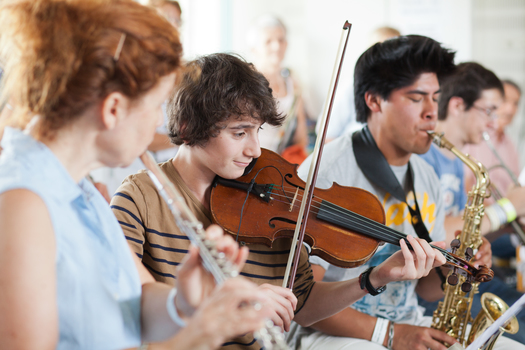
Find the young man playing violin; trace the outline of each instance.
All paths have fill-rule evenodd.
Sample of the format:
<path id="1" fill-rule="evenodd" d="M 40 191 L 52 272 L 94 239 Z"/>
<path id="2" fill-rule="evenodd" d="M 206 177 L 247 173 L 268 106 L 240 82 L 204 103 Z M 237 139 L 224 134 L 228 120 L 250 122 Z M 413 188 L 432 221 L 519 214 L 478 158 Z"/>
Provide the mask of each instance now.
<path id="1" fill-rule="evenodd" d="M 426 131 L 435 129 L 437 117 L 437 102 L 440 92 L 439 80 L 454 69 L 454 53 L 441 47 L 436 41 L 422 36 L 404 36 L 376 44 L 363 53 L 356 64 L 354 80 L 357 120 L 368 124 L 362 131 L 336 139 L 326 146 L 319 171 L 317 187 L 328 188 L 335 182 L 343 186 L 361 187 L 376 195 L 385 208 L 386 225 L 410 236 L 425 231 L 431 240 L 445 240 L 443 201 L 437 177 L 431 167 L 417 155 L 427 151 L 432 143 Z M 425 278 L 392 283 L 384 291 L 376 290 L 340 313 L 316 323 L 310 329 L 300 329 L 300 344 L 302 349 L 342 349 L 447 350 L 443 343 L 454 344 L 455 339 L 440 331 L 429 328 L 431 319 L 424 317 L 416 295 L 432 301 L 442 297 L 441 281 L 436 270 L 432 270 Z M 331 265 L 316 257 L 310 257 L 315 279 L 321 281 L 341 281 L 351 279 L 381 263 L 399 249 L 387 244 L 380 248 L 370 260 L 359 268 L 344 270 Z M 299 176 L 305 177 L 311 160 L 307 159 L 299 169 Z M 396 188 L 386 190 L 386 178 Z"/>
<path id="2" fill-rule="evenodd" d="M 276 113 L 276 107 L 268 81 L 249 64 L 238 57 L 226 54 L 216 54 L 202 57 L 188 64 L 175 94 L 168 105 L 170 139 L 180 147 L 176 157 L 159 165 L 183 195 L 188 205 L 205 227 L 211 224 L 210 195 L 213 182 L 217 175 L 230 180 L 240 177 L 252 160 L 261 154 L 258 138 L 258 131 L 262 124 L 279 125 L 284 117 Z M 250 253 L 241 274 L 258 284 L 270 301 L 262 307 L 272 310 L 271 321 L 288 331 L 292 319 L 302 325 L 307 326 L 343 310 L 367 293 L 359 287 L 358 278 L 336 283 L 314 282 L 307 251 L 303 246 L 293 291 L 281 287 L 291 243 L 289 239 L 277 239 L 271 248 L 258 244 L 248 245 Z M 190 243 L 184 234 L 180 232 L 170 211 L 145 173 L 138 173 L 127 178 L 112 200 L 112 207 L 131 246 L 155 278 L 169 284 L 175 284 L 177 265 L 185 258 Z M 415 248 L 412 253 L 402 241 L 401 250 L 375 269 L 365 279 L 375 286 L 381 286 L 395 280 L 408 280 L 426 275 L 432 267 L 445 263 L 443 255 L 430 247 L 427 242 L 410 237 L 409 242 Z M 251 334 L 245 334 L 224 344 L 229 349 L 260 349 Z"/>

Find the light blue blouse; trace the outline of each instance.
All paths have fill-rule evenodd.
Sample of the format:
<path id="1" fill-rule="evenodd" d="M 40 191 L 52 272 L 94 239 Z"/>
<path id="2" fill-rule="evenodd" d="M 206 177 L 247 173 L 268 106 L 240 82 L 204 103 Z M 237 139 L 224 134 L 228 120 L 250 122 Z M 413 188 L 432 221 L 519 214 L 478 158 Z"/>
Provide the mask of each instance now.
<path id="1" fill-rule="evenodd" d="M 3 152 L 0 157 L 0 193 L 13 189 L 28 189 L 41 197 L 47 206 L 53 225 L 56 242 L 57 301 L 58 305 L 60 338 L 58 349 L 120 349 L 140 345 L 140 308 L 141 284 L 132 256 L 120 227 L 108 205 L 92 184 L 85 180 L 76 183 L 56 157 L 45 145 L 16 129 L 6 128 L 2 142 Z M 38 266 L 34 266 L 34 270 L 26 273 L 38 274 Z"/>

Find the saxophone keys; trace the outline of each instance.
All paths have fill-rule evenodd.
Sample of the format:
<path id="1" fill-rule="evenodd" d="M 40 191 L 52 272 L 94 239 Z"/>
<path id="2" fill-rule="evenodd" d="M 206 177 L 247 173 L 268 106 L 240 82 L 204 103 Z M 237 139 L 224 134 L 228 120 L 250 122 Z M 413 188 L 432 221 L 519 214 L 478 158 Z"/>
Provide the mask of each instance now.
<path id="1" fill-rule="evenodd" d="M 452 336 L 454 333 L 454 328 L 458 327 L 457 326 L 458 321 L 458 317 L 456 316 L 454 316 L 449 319 L 449 324 L 451 327 L 447 332 L 448 334 Z"/>
<path id="2" fill-rule="evenodd" d="M 458 315 L 462 315 L 466 313 L 468 310 L 468 303 L 463 299 L 457 303 L 456 310 Z"/>

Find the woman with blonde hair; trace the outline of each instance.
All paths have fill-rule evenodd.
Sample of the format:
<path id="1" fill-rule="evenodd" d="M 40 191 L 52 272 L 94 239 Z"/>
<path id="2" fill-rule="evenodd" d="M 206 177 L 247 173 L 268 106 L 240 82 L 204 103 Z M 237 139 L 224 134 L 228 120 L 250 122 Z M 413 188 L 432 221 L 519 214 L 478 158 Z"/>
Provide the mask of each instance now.
<path id="1" fill-rule="evenodd" d="M 5 91 L 14 107 L 3 136 L 0 163 L 0 311 L 0 349 L 120 349 L 140 346 L 142 341 L 160 341 L 177 333 L 179 348 L 218 347 L 226 338 L 258 329 L 266 316 L 265 311 L 241 306 L 266 300 L 249 281 L 234 278 L 217 289 L 210 275 L 203 269 L 196 249 L 190 249 L 189 258 L 179 267 L 177 285 L 179 292 L 153 280 L 130 249 L 119 225 L 103 198 L 85 178 L 92 169 L 102 166 L 125 166 L 146 150 L 161 119 L 161 106 L 173 88 L 182 50 L 176 30 L 155 12 L 132 1 L 68 0 L 17 0 L 0 6 L 0 52 L 5 71 Z M 208 230 L 208 235 L 234 264 L 242 267 L 248 253 L 215 227 Z"/>

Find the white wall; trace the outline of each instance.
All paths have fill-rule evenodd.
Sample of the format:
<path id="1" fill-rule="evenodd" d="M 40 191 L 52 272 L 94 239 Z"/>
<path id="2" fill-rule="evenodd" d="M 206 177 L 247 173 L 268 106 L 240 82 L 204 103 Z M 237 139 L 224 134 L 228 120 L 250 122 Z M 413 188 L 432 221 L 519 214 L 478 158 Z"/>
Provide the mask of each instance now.
<path id="1" fill-rule="evenodd" d="M 369 45 L 369 34 L 378 26 L 389 25 L 400 29 L 403 34 L 420 34 L 430 36 L 450 47 L 458 51 L 458 57 L 461 61 L 471 59 L 472 49 L 471 12 L 472 0 L 326 0 L 322 2 L 309 0 L 182 0 L 184 25 L 183 34 L 186 56 L 190 58 L 196 55 L 220 51 L 231 51 L 239 53 L 250 60 L 250 55 L 245 39 L 246 32 L 253 20 L 261 14 L 272 13 L 282 18 L 288 28 L 289 47 L 285 64 L 293 70 L 303 84 L 308 97 L 311 114 L 316 117 L 321 108 L 329 83 L 342 27 L 345 20 L 349 20 L 353 25 L 341 83 L 351 80 L 354 65 L 358 57 Z"/>

